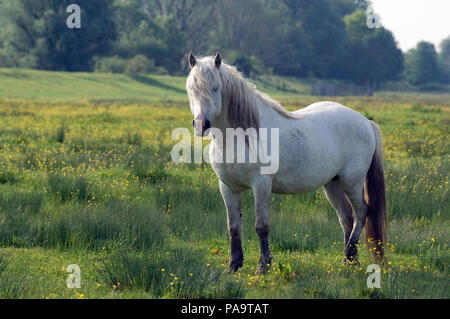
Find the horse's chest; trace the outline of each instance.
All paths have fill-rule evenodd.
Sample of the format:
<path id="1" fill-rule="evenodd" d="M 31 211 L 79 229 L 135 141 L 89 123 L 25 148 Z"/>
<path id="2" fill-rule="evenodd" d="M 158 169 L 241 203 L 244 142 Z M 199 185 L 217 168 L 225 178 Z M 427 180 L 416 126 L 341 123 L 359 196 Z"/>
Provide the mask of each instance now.
<path id="1" fill-rule="evenodd" d="M 236 161 L 236 158 L 231 157 L 227 159 L 224 149 L 225 147 L 212 142 L 210 146 L 210 150 L 209 154 L 212 167 L 214 171 L 221 181 L 234 190 L 242 190 L 249 189 L 251 184 L 252 179 L 259 170 L 259 164 L 251 164 L 246 161 L 243 163 Z"/>
<path id="2" fill-rule="evenodd" d="M 232 189 L 242 191 L 250 188 L 251 180 L 255 170 L 251 168 L 249 164 L 229 163 L 219 163 L 212 160 L 211 163 L 212 167 L 219 179 Z"/>

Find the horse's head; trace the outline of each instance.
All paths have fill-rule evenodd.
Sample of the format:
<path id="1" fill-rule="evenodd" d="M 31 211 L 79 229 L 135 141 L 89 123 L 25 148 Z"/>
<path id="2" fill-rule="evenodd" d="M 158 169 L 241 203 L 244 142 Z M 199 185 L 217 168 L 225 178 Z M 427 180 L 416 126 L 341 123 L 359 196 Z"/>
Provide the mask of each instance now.
<path id="1" fill-rule="evenodd" d="M 208 134 L 207 130 L 211 127 L 214 120 L 221 112 L 222 104 L 222 96 L 221 98 L 222 84 L 221 78 L 219 71 L 222 63 L 222 59 L 219 52 L 213 57 L 206 57 L 198 60 L 191 51 L 188 58 L 191 69 L 186 85 L 191 111 L 194 117 L 193 124 L 196 135 L 203 136 Z"/>

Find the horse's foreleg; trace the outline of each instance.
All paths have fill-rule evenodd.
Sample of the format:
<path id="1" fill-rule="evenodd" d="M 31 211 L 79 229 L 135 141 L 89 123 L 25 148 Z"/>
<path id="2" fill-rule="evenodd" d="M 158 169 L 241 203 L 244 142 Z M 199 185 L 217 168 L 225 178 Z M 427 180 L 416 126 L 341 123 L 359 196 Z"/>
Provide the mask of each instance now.
<path id="1" fill-rule="evenodd" d="M 243 266 L 243 255 L 241 239 L 241 193 L 232 190 L 221 181 L 219 183 L 221 192 L 227 211 L 228 224 L 228 228 L 230 236 L 231 246 L 231 254 L 228 269 L 229 272 L 236 271 Z"/>
<path id="2" fill-rule="evenodd" d="M 253 187 L 253 191 L 255 200 L 255 206 L 256 210 L 255 219 L 255 225 L 256 231 L 259 237 L 260 243 L 260 248 L 261 252 L 259 262 L 259 266 L 257 270 L 258 273 L 262 273 L 266 272 L 269 268 L 271 264 L 271 255 L 269 247 L 268 237 L 269 231 L 269 215 L 271 200 L 271 182 L 265 180 L 260 182 Z"/>

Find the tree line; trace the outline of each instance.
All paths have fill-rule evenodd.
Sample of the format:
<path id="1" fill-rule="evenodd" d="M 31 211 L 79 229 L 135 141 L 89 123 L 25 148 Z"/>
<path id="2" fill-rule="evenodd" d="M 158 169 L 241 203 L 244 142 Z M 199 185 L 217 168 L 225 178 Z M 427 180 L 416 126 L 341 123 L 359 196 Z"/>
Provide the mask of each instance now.
<path id="1" fill-rule="evenodd" d="M 367 24 L 367 8 L 370 3 L 364 0 L 124 0 L 0 0 L 0 67 L 12 67 L 51 70 L 109 72 L 136 74 L 141 73 L 182 74 L 187 71 L 186 56 L 191 49 L 198 55 L 210 55 L 219 49 L 229 62 L 236 64 L 241 71 L 251 77 L 266 73 L 297 77 L 309 77 L 343 79 L 375 87 L 385 81 L 405 79 L 413 85 L 421 85 L 432 82 L 450 82 L 450 37 L 443 41 L 439 55 L 432 43 L 420 42 L 416 48 L 404 54 L 398 47 L 392 32 L 383 27 L 370 29 Z M 67 6 L 74 2 L 81 6 L 81 29 L 70 29 L 66 27 Z"/>

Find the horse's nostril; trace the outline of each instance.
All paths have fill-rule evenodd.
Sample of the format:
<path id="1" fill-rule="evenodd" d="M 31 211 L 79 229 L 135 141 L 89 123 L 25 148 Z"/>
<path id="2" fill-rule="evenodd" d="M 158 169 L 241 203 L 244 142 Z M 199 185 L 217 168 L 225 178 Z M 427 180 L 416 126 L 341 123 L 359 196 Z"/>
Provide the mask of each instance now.
<path id="1" fill-rule="evenodd" d="M 205 129 L 205 131 L 209 129 L 210 127 L 211 129 L 211 122 L 207 119 L 206 118 L 205 125 L 204 131 Z"/>
<path id="2" fill-rule="evenodd" d="M 193 120 L 192 123 L 193 127 L 195 127 L 195 120 Z"/>

